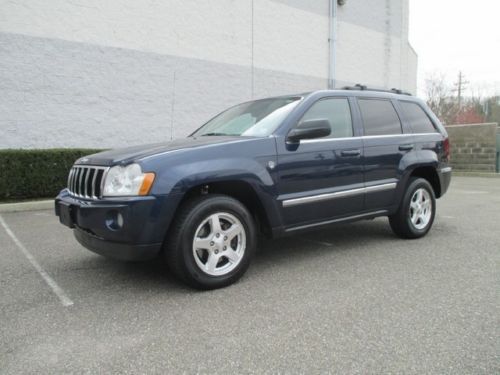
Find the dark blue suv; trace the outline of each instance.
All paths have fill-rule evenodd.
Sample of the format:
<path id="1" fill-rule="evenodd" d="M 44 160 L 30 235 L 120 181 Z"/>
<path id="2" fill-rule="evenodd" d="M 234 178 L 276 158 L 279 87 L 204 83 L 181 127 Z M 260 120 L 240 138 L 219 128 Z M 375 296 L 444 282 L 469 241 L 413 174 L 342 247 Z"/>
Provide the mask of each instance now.
<path id="1" fill-rule="evenodd" d="M 104 256 L 125 260 L 137 260 L 163 257 L 175 275 L 194 287 L 205 289 L 218 288 L 234 282 L 246 271 L 256 247 L 258 236 L 279 237 L 336 223 L 387 216 L 394 233 L 405 238 L 420 238 L 431 229 L 436 209 L 435 199 L 445 194 L 450 182 L 449 141 L 445 129 L 423 101 L 395 90 L 384 92 L 360 87 L 323 91 L 251 101 L 232 107 L 213 118 L 186 139 L 103 152 L 79 159 L 71 169 L 67 187 L 56 197 L 55 208 L 61 222 L 73 229 L 76 240 L 85 247 Z"/>

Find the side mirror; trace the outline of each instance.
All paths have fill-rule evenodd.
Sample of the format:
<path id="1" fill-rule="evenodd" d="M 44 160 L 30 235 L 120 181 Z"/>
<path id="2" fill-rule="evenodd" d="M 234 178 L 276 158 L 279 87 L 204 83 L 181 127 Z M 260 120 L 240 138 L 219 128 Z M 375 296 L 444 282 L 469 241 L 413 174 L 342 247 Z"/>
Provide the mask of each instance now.
<path id="1" fill-rule="evenodd" d="M 297 142 L 303 139 L 312 139 L 319 138 L 327 136 L 331 134 L 331 128 L 330 121 L 326 119 L 312 119 L 301 122 L 296 128 L 291 130 L 288 134 L 287 141 L 292 142 Z"/>

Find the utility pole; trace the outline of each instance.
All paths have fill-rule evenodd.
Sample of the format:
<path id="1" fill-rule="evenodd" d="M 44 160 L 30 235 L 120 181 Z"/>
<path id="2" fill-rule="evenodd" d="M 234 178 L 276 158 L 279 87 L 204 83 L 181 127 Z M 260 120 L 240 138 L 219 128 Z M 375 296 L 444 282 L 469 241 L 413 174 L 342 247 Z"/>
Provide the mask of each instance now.
<path id="1" fill-rule="evenodd" d="M 458 78 L 458 82 L 455 83 L 457 93 L 458 101 L 458 107 L 460 111 L 462 107 L 462 95 L 465 89 L 466 89 L 466 85 L 470 82 L 466 81 L 462 71 L 459 71 Z"/>

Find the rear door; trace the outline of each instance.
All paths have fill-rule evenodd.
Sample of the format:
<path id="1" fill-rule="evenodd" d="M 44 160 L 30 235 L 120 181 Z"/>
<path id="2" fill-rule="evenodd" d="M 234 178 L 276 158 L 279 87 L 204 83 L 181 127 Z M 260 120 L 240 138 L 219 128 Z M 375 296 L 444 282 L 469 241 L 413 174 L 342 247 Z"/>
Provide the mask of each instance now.
<path id="1" fill-rule="evenodd" d="M 345 97 L 327 97 L 318 100 L 312 104 L 295 126 L 304 120 L 313 119 L 328 119 L 332 128 L 331 136 L 322 138 L 303 140 L 296 144 L 287 143 L 286 138 L 280 138 L 278 145 L 278 153 L 279 179 L 278 188 L 283 220 L 286 227 L 302 225 L 312 225 L 316 222 L 323 222 L 333 218 L 351 215 L 363 210 L 364 198 L 363 189 L 362 139 L 354 136 L 351 108 L 352 103 Z"/>
<path id="2" fill-rule="evenodd" d="M 402 176 L 403 169 L 401 164 L 403 156 L 413 150 L 415 146 L 412 133 L 403 128 L 401 121 L 392 100 L 380 98 L 364 98 L 359 97 L 357 101 L 363 125 L 364 170 L 365 188 L 365 207 L 367 211 L 385 210 L 396 203 L 396 187 Z"/>

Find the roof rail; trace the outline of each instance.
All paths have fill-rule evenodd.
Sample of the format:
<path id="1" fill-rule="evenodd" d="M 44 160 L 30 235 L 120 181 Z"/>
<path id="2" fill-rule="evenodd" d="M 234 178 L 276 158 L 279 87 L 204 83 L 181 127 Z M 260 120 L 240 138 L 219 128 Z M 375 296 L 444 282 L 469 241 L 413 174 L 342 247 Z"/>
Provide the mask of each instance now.
<path id="1" fill-rule="evenodd" d="M 369 88 L 368 86 L 360 84 L 356 84 L 353 86 L 345 86 L 341 89 L 346 90 L 355 90 L 366 91 L 383 92 L 399 94 L 404 95 L 412 96 L 412 94 L 404 91 L 400 89 L 393 88 L 389 90 L 379 89 Z"/>

